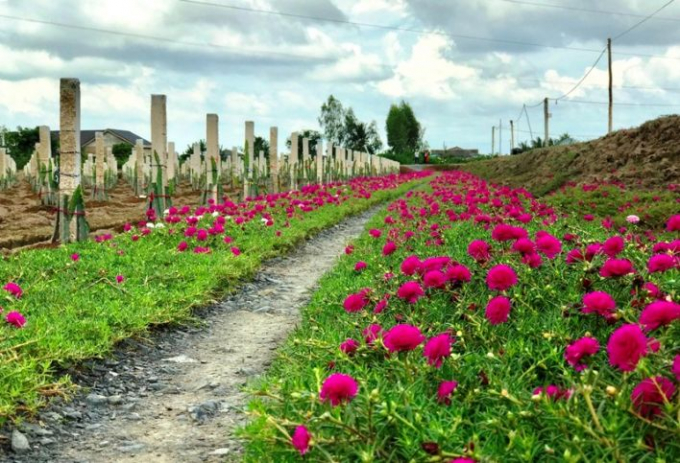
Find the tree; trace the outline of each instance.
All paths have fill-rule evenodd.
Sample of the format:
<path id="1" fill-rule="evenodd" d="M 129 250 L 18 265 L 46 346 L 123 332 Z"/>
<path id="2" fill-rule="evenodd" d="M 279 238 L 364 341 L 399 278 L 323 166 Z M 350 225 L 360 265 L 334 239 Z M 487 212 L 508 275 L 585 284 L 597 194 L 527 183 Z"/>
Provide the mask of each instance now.
<path id="1" fill-rule="evenodd" d="M 382 142 L 379 136 L 377 128 L 377 124 L 373 121 L 369 124 L 359 121 L 356 117 L 351 107 L 346 113 L 345 118 L 345 144 L 347 148 L 358 151 L 366 152 L 373 154 L 382 149 Z"/>
<path id="2" fill-rule="evenodd" d="M 409 104 L 402 100 L 399 105 L 392 104 L 387 115 L 386 123 L 387 141 L 389 146 L 393 153 L 414 153 L 420 149 L 423 145 L 424 130 L 415 115 L 413 110 Z"/>
<path id="3" fill-rule="evenodd" d="M 5 144 L 10 154 L 15 160 L 18 170 L 22 169 L 29 161 L 31 156 L 35 150 L 35 144 L 39 142 L 39 131 L 38 127 L 32 128 L 23 128 L 19 125 L 16 131 L 9 131 L 5 133 Z"/>
<path id="4" fill-rule="evenodd" d="M 132 145 L 125 143 L 119 143 L 113 145 L 112 149 L 112 153 L 117 161 L 118 168 L 121 169 L 123 165 L 127 162 L 132 153 Z"/>
<path id="5" fill-rule="evenodd" d="M 260 150 L 264 152 L 264 156 L 267 160 L 269 157 L 270 145 L 268 141 L 262 137 L 256 135 L 254 142 L 254 148 L 253 152 L 255 158 L 259 157 Z"/>
<path id="6" fill-rule="evenodd" d="M 319 124 L 323 131 L 324 138 L 335 145 L 342 145 L 345 140 L 345 110 L 341 102 L 332 95 L 330 95 L 327 101 L 321 105 L 321 113 L 318 119 Z"/>
<path id="7" fill-rule="evenodd" d="M 302 159 L 303 153 L 303 148 L 302 139 L 306 137 L 309 141 L 309 150 L 311 158 L 315 158 L 316 156 L 317 146 L 323 137 L 319 131 L 308 129 L 298 132 L 298 159 Z M 286 141 L 286 145 L 289 150 L 292 145 L 291 139 L 289 137 Z"/>
<path id="8" fill-rule="evenodd" d="M 178 156 L 179 161 L 182 163 L 186 161 L 193 153 L 193 145 L 195 144 L 190 144 L 183 153 Z M 201 156 L 207 149 L 206 147 L 206 143 L 204 139 L 200 140 L 196 142 L 199 143 Z"/>

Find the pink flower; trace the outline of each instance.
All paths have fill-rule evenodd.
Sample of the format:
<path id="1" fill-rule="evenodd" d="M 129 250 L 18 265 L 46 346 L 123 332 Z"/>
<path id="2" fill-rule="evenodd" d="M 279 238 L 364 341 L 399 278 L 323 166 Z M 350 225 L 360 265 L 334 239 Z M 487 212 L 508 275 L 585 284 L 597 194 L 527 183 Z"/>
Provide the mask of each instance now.
<path id="1" fill-rule="evenodd" d="M 125 278 L 123 275 L 117 275 L 116 278 L 117 283 L 120 284 L 124 282 Z"/>
<path id="2" fill-rule="evenodd" d="M 609 339 L 607 346 L 610 364 L 615 367 L 627 372 L 634 371 L 640 359 L 648 353 L 647 339 L 638 325 L 632 324 L 626 324 L 615 330 Z"/>
<path id="3" fill-rule="evenodd" d="M 638 216 L 634 215 L 629 215 L 626 217 L 626 221 L 631 224 L 636 224 L 640 222 L 640 218 Z"/>
<path id="4" fill-rule="evenodd" d="M 409 351 L 413 350 L 421 344 L 425 339 L 418 327 L 406 324 L 401 324 L 395 326 L 385 333 L 383 340 L 384 345 L 391 353 L 398 352 Z"/>
<path id="5" fill-rule="evenodd" d="M 670 401 L 675 392 L 675 388 L 671 381 L 662 376 L 656 376 L 658 377 L 643 379 L 633 390 L 631 394 L 631 398 L 634 407 L 639 414 L 645 417 L 652 417 L 662 413 L 661 406 Z"/>
<path id="6" fill-rule="evenodd" d="M 451 281 L 458 283 L 471 282 L 471 273 L 467 267 L 459 264 L 460 265 L 455 265 L 449 268 L 446 273 L 446 277 Z"/>
<path id="7" fill-rule="evenodd" d="M 387 256 L 393 254 L 397 249 L 397 247 L 395 243 L 391 241 L 388 241 L 384 246 L 382 252 L 382 256 Z"/>
<path id="8" fill-rule="evenodd" d="M 75 253 L 71 255 L 71 260 L 75 262 L 79 261 L 80 257 L 79 254 Z"/>
<path id="9" fill-rule="evenodd" d="M 566 263 L 569 264 L 573 264 L 577 262 L 585 261 L 585 257 L 580 249 L 576 248 L 571 250 L 567 253 L 566 259 Z"/>
<path id="10" fill-rule="evenodd" d="M 418 270 L 422 263 L 418 257 L 413 254 L 405 259 L 402 263 L 400 268 L 403 274 L 408 276 L 412 276 Z"/>
<path id="11" fill-rule="evenodd" d="M 387 295 L 386 297 L 382 299 L 378 302 L 374 308 L 373 312 L 374 314 L 378 314 L 382 313 L 387 306 L 388 304 L 388 300 Z"/>
<path id="12" fill-rule="evenodd" d="M 370 236 L 371 236 L 374 238 L 380 238 L 382 234 L 382 231 L 378 229 L 371 229 L 369 232 Z"/>
<path id="13" fill-rule="evenodd" d="M 444 381 L 439 384 L 437 395 L 438 402 L 442 403 L 446 405 L 451 405 L 451 397 L 458 385 L 458 382 L 454 381 Z"/>
<path id="14" fill-rule="evenodd" d="M 343 303 L 343 307 L 347 313 L 353 313 L 361 311 L 369 303 L 368 292 L 365 290 L 360 291 L 360 292 L 348 295 Z"/>
<path id="15" fill-rule="evenodd" d="M 348 355 L 352 355 L 355 353 L 359 346 L 359 342 L 351 338 L 349 338 L 343 342 L 340 346 L 340 350 L 344 353 Z"/>
<path id="16" fill-rule="evenodd" d="M 180 252 L 185 252 L 188 247 L 188 243 L 184 241 L 183 241 L 178 244 L 177 249 Z"/>
<path id="17" fill-rule="evenodd" d="M 300 455 L 304 455 L 308 452 L 311 439 L 311 435 L 305 426 L 298 426 L 295 431 L 292 437 L 291 442 L 294 447 L 299 451 Z"/>
<path id="18" fill-rule="evenodd" d="M 588 293 L 583 296 L 583 307 L 582 309 L 583 313 L 596 313 L 606 318 L 610 318 L 616 309 L 616 303 L 612 296 L 605 292 L 601 291 L 597 291 Z"/>
<path id="19" fill-rule="evenodd" d="M 348 255 L 352 254 L 354 250 L 354 247 L 350 245 L 345 248 L 345 254 Z"/>
<path id="20" fill-rule="evenodd" d="M 428 360 L 428 364 L 438 368 L 442 367 L 443 360 L 451 355 L 451 349 L 453 341 L 449 333 L 444 333 L 429 339 L 424 348 L 423 354 Z"/>
<path id="21" fill-rule="evenodd" d="M 2 288 L 6 291 L 15 297 L 15 298 L 20 299 L 23 293 L 21 287 L 17 284 L 13 282 L 9 282 Z"/>
<path id="22" fill-rule="evenodd" d="M 240 249 L 237 247 L 233 247 L 232 246 L 231 251 L 234 256 L 239 256 L 241 253 Z"/>
<path id="23" fill-rule="evenodd" d="M 526 237 L 527 233 L 525 229 L 505 224 L 499 224 L 493 229 L 492 234 L 492 239 L 501 242 L 506 241 L 510 241 Z"/>
<path id="24" fill-rule="evenodd" d="M 680 231 L 680 214 L 678 214 L 669 218 L 669 219 L 666 225 L 666 230 L 669 232 Z"/>
<path id="25" fill-rule="evenodd" d="M 671 370 L 672 374 L 674 374 L 676 381 L 680 382 L 680 355 L 676 355 L 674 359 L 673 364 Z"/>
<path id="26" fill-rule="evenodd" d="M 353 269 L 357 272 L 360 272 L 366 269 L 367 265 L 365 262 L 361 261 L 360 261 L 355 264 L 355 268 Z"/>
<path id="27" fill-rule="evenodd" d="M 424 291 L 418 282 L 410 281 L 405 283 L 398 289 L 397 293 L 397 297 L 411 304 L 415 304 L 424 294 Z"/>
<path id="28" fill-rule="evenodd" d="M 580 361 L 585 357 L 593 355 L 598 352 L 600 347 L 597 339 L 590 337 L 583 337 L 574 342 L 567 347 L 565 351 L 565 358 L 570 365 L 574 367 L 577 371 L 581 371 L 588 367 Z"/>
<path id="29" fill-rule="evenodd" d="M 524 255 L 534 253 L 536 249 L 536 245 L 532 241 L 527 238 L 521 238 L 514 242 L 512 246 L 512 249 L 517 252 Z"/>
<path id="30" fill-rule="evenodd" d="M 469 255 L 479 263 L 483 263 L 489 260 L 491 256 L 490 252 L 491 250 L 490 246 L 485 241 L 481 240 L 473 240 L 469 245 L 467 250 Z"/>
<path id="31" fill-rule="evenodd" d="M 506 296 L 497 296 L 490 300 L 486 307 L 485 314 L 486 318 L 492 325 L 496 325 L 507 322 L 511 308 L 511 302 Z"/>
<path id="32" fill-rule="evenodd" d="M 555 385 L 549 385 L 545 387 L 539 387 L 533 390 L 533 395 L 545 395 L 549 398 L 555 401 L 562 399 L 570 399 L 572 392 L 570 389 L 562 389 Z"/>
<path id="33" fill-rule="evenodd" d="M 437 270 L 432 270 L 425 274 L 423 279 L 423 283 L 426 288 L 441 288 L 445 286 L 447 282 L 447 278 L 441 271 Z"/>
<path id="34" fill-rule="evenodd" d="M 609 257 L 614 258 L 624 250 L 625 244 L 624 239 L 620 236 L 612 236 L 605 241 L 602 247 L 602 251 Z"/>
<path id="35" fill-rule="evenodd" d="M 634 269 L 632 263 L 627 259 L 608 259 L 604 264 L 600 271 L 600 275 L 605 278 L 612 277 L 619 277 L 634 273 Z"/>
<path id="36" fill-rule="evenodd" d="M 541 266 L 542 264 L 542 259 L 540 254 L 535 252 L 534 253 L 526 254 L 522 256 L 522 262 L 527 265 L 531 268 L 537 268 Z"/>
<path id="37" fill-rule="evenodd" d="M 680 319 L 680 304 L 673 302 L 662 300 L 658 300 L 646 306 L 640 315 L 639 323 L 644 326 L 646 332 L 655 330 L 661 326 L 665 326 L 676 320 Z"/>
<path id="38" fill-rule="evenodd" d="M 319 396 L 322 402 L 330 402 L 332 406 L 337 406 L 344 402 L 349 402 L 358 394 L 358 384 L 351 376 L 340 373 L 335 373 L 328 377 L 323 383 Z"/>
<path id="39" fill-rule="evenodd" d="M 557 254 L 561 253 L 562 247 L 560 240 L 555 237 L 551 235 L 546 233 L 536 239 L 536 246 L 539 252 L 543 254 L 549 259 L 554 259 Z"/>
<path id="40" fill-rule="evenodd" d="M 362 335 L 364 336 L 364 340 L 367 345 L 372 345 L 382 334 L 382 329 L 380 325 L 376 324 L 372 324 L 362 331 Z"/>
<path id="41" fill-rule="evenodd" d="M 490 290 L 504 291 L 517 284 L 517 276 L 512 267 L 505 265 L 496 265 L 489 270 L 486 279 L 487 284 Z"/>
<path id="42" fill-rule="evenodd" d="M 20 312 L 16 311 L 12 311 L 7 314 L 5 318 L 6 322 L 18 328 L 22 328 L 26 324 L 26 320 L 24 316 Z"/>
<path id="43" fill-rule="evenodd" d="M 206 241 L 208 238 L 208 234 L 207 230 L 203 229 L 201 229 L 197 231 L 196 235 L 196 239 L 199 241 Z"/>
<path id="44" fill-rule="evenodd" d="M 198 246 L 193 249 L 194 254 L 207 254 L 211 253 L 211 250 L 209 249 L 211 248 Z"/>
<path id="45" fill-rule="evenodd" d="M 649 273 L 653 273 L 664 272 L 672 269 L 676 267 L 677 263 L 675 258 L 667 254 L 659 254 L 653 256 L 649 259 L 647 268 Z"/>

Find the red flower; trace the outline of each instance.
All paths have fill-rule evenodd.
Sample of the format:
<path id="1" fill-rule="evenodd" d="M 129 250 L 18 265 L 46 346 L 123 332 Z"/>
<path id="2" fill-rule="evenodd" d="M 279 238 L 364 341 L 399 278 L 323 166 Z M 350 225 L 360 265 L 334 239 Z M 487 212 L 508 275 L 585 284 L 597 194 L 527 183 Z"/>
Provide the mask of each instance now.
<path id="1" fill-rule="evenodd" d="M 517 282 L 517 276 L 512 267 L 505 265 L 496 265 L 489 270 L 486 278 L 487 284 L 490 290 L 504 291 L 515 285 Z"/>
<path id="2" fill-rule="evenodd" d="M 178 244 L 177 249 L 180 252 L 185 252 L 188 247 L 188 243 L 184 241 L 183 241 Z"/>
<path id="3" fill-rule="evenodd" d="M 337 406 L 344 402 L 349 402 L 358 394 L 358 384 L 351 376 L 339 373 L 335 373 L 328 377 L 323 384 L 319 396 L 322 402 L 330 402 L 332 406 Z"/>
<path id="4" fill-rule="evenodd" d="M 584 357 L 593 355 L 598 352 L 600 347 L 597 339 L 590 337 L 583 337 L 574 342 L 567 347 L 565 351 L 565 358 L 570 365 L 574 367 L 577 371 L 581 371 L 588 366 L 580 362 Z"/>
<path id="5" fill-rule="evenodd" d="M 467 250 L 469 255 L 479 263 L 483 263 L 489 260 L 491 256 L 490 252 L 491 250 L 490 246 L 484 241 L 480 240 L 475 240 L 470 243 Z"/>
<path id="6" fill-rule="evenodd" d="M 349 255 L 353 253 L 354 249 L 355 248 L 351 245 L 350 245 L 345 248 L 345 254 Z"/>
<path id="7" fill-rule="evenodd" d="M 358 293 L 350 294 L 345 300 L 343 304 L 344 309 L 349 313 L 353 313 L 361 311 L 369 302 L 368 291 L 364 289 Z"/>
<path id="8" fill-rule="evenodd" d="M 511 308 L 511 302 L 506 296 L 497 296 L 490 300 L 486 307 L 485 315 L 488 321 L 493 325 L 495 325 L 507 322 Z"/>
<path id="9" fill-rule="evenodd" d="M 311 435 L 305 426 L 298 426 L 295 431 L 292 437 L 291 442 L 294 447 L 299 451 L 300 455 L 304 455 L 308 452 L 309 448 L 309 444 L 311 440 Z"/>
<path id="10" fill-rule="evenodd" d="M 633 390 L 631 394 L 631 398 L 634 407 L 639 414 L 646 417 L 652 417 L 661 413 L 661 406 L 670 401 L 675 392 L 675 388 L 671 381 L 662 376 L 656 376 L 658 377 L 643 379 Z"/>
<path id="11" fill-rule="evenodd" d="M 639 319 L 639 323 L 644 326 L 645 331 L 652 331 L 658 328 L 658 327 L 667 325 L 676 320 L 680 319 L 680 304 L 663 300 L 658 300 L 648 305 L 642 312 Z"/>
<path id="12" fill-rule="evenodd" d="M 382 235 L 382 231 L 378 229 L 371 229 L 369 232 L 370 235 L 374 238 L 378 238 Z"/>
<path id="13" fill-rule="evenodd" d="M 447 282 L 447 278 L 441 271 L 437 270 L 432 270 L 425 274 L 423 279 L 423 283 L 426 288 L 441 288 L 445 286 Z"/>
<path id="14" fill-rule="evenodd" d="M 361 261 L 360 261 L 355 264 L 355 268 L 353 269 L 357 272 L 360 272 L 366 269 L 367 265 L 365 262 Z"/>
<path id="15" fill-rule="evenodd" d="M 409 303 L 414 304 L 424 295 L 424 291 L 418 282 L 410 281 L 405 283 L 398 289 L 397 294 L 398 297 L 408 302 Z"/>
<path id="16" fill-rule="evenodd" d="M 605 278 L 610 277 L 619 277 L 634 273 L 634 269 L 632 264 L 629 260 L 625 259 L 608 259 L 604 264 L 600 271 L 600 275 Z"/>
<path id="17" fill-rule="evenodd" d="M 626 324 L 615 330 L 609 339 L 607 346 L 610 364 L 624 371 L 634 371 L 640 359 L 648 353 L 647 339 L 638 325 L 632 324 Z"/>
<path id="18" fill-rule="evenodd" d="M 596 291 L 594 292 L 588 293 L 583 296 L 583 307 L 582 309 L 583 313 L 596 313 L 606 318 L 610 318 L 616 308 L 616 302 L 608 293 L 601 291 Z"/>
<path id="19" fill-rule="evenodd" d="M 428 364 L 438 368 L 442 367 L 443 360 L 451 355 L 451 347 L 453 343 L 452 337 L 448 333 L 444 333 L 429 339 L 424 348 L 423 354 L 428 360 Z"/>
<path id="20" fill-rule="evenodd" d="M 384 344 L 391 353 L 396 352 L 410 351 L 413 350 L 421 344 L 425 339 L 420 330 L 415 326 L 404 324 L 395 326 L 385 333 L 383 341 Z"/>
<path id="21" fill-rule="evenodd" d="M 451 403 L 451 396 L 454 392 L 458 386 L 458 382 L 454 381 L 444 381 L 439 385 L 437 394 L 438 398 L 438 402 L 448 405 L 452 404 Z"/>
<path id="22" fill-rule="evenodd" d="M 359 346 L 359 342 L 351 338 L 349 338 L 343 342 L 340 346 L 340 350 L 344 353 L 348 355 L 352 355 L 355 353 Z"/>
<path id="23" fill-rule="evenodd" d="M 562 389 L 555 385 L 549 385 L 544 388 L 540 387 L 533 390 L 533 395 L 540 395 L 544 394 L 551 399 L 555 401 L 562 399 L 570 399 L 572 392 L 570 389 Z"/>
<path id="24" fill-rule="evenodd" d="M 671 270 L 677 266 L 677 262 L 675 258 L 667 254 L 660 254 L 652 256 L 649 260 L 647 268 L 649 273 L 653 273 L 664 272 L 668 270 Z"/>

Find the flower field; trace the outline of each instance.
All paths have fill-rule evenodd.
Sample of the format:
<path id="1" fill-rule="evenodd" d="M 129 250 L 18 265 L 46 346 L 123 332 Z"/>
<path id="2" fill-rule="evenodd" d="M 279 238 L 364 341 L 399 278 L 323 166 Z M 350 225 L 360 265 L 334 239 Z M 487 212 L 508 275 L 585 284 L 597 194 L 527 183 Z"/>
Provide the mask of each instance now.
<path id="1" fill-rule="evenodd" d="M 49 397 L 68 392 L 69 379 L 57 375 L 56 370 L 87 358 L 102 356 L 119 340 L 145 332 L 150 325 L 187 321 L 194 307 L 205 305 L 234 288 L 237 282 L 253 274 L 263 260 L 281 253 L 303 239 L 373 205 L 398 197 L 421 182 L 422 173 L 370 178 L 359 178 L 343 183 L 305 186 L 299 191 L 258 197 L 239 204 L 226 202 L 192 210 L 188 207 L 172 207 L 162 219 L 151 216 L 137 224 L 128 224 L 121 235 L 100 234 L 93 240 L 52 249 L 26 251 L 0 260 L 0 422 L 24 412 L 31 413 Z"/>
<path id="2" fill-rule="evenodd" d="M 661 227 L 651 231 L 645 218 L 632 208 L 623 208 L 624 222 L 592 217 L 589 208 L 566 207 L 568 213 L 536 200 L 526 190 L 492 186 L 468 173 L 450 172 L 432 179 L 428 187 L 409 193 L 371 221 L 370 230 L 348 249 L 335 270 L 324 277 L 320 288 L 304 312 L 302 326 L 289 338 L 267 376 L 251 385 L 250 423 L 241 433 L 248 441 L 246 461 L 497 461 L 678 461 L 680 457 L 680 282 L 680 221 L 674 197 L 665 202 L 668 212 Z M 605 210 L 617 209 L 622 200 L 614 193 L 599 197 Z"/>

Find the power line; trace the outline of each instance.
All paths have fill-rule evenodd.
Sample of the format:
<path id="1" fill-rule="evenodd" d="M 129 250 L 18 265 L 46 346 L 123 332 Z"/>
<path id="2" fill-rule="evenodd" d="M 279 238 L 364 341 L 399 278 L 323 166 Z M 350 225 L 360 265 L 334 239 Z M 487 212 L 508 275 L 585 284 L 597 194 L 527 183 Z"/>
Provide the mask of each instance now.
<path id="1" fill-rule="evenodd" d="M 618 40 L 620 38 L 629 33 L 641 25 L 653 18 L 657 14 L 672 4 L 676 0 L 670 0 L 665 4 L 649 15 L 623 32 L 616 36 L 612 38 L 612 41 Z"/>
<path id="2" fill-rule="evenodd" d="M 612 87 L 616 90 L 653 90 L 676 91 L 680 91 L 680 87 L 664 87 L 642 86 L 635 86 L 622 85 Z M 545 84 L 572 85 L 572 82 L 562 81 L 547 80 L 533 79 L 516 79 L 515 78 L 516 82 L 523 83 Z M 598 88 L 608 88 L 608 85 L 590 84 L 591 87 Z"/>
<path id="3" fill-rule="evenodd" d="M 605 47 L 595 62 L 573 88 L 558 98 L 554 98 L 555 102 L 559 101 L 565 98 L 573 92 L 583 83 L 596 67 L 604 55 L 608 48 Z"/>
<path id="4" fill-rule="evenodd" d="M 500 1 L 515 4 L 532 6 L 556 9 L 571 11 L 592 13 L 597 14 L 621 16 L 639 18 L 646 18 L 646 15 L 616 11 L 584 8 L 552 4 L 540 3 L 531 1 L 515 0 L 497 0 Z M 680 22 L 680 18 L 658 17 L 654 17 L 655 20 L 665 21 Z"/>
<path id="5" fill-rule="evenodd" d="M 680 107 L 680 104 L 653 103 L 614 103 L 615 106 L 624 106 L 647 107 Z M 563 102 L 572 103 L 591 104 L 600 105 L 608 105 L 609 103 L 604 101 L 584 100 L 568 99 Z"/>

